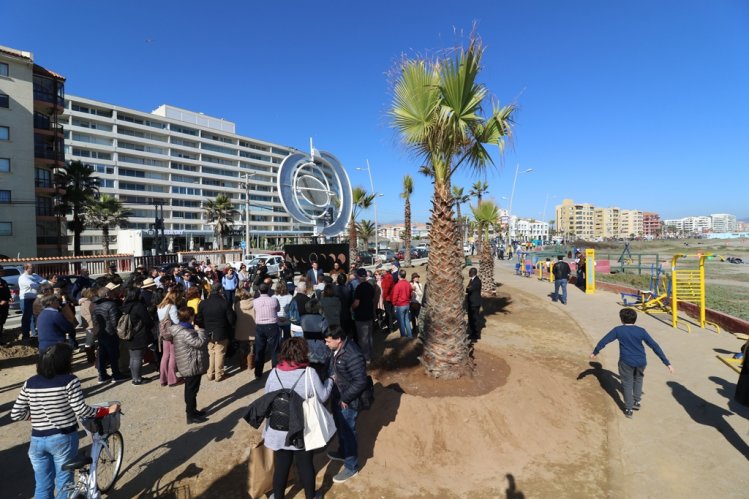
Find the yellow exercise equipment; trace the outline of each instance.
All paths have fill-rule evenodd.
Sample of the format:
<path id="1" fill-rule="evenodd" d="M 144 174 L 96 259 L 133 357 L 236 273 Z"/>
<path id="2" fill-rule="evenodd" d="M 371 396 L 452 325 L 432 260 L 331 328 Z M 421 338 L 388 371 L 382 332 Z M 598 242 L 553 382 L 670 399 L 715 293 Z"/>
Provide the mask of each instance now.
<path id="1" fill-rule="evenodd" d="M 718 325 L 705 319 L 705 274 L 704 265 L 707 258 L 714 256 L 711 254 L 697 254 L 698 264 L 696 268 L 692 267 L 687 268 L 678 266 L 681 260 L 682 264 L 687 257 L 685 254 L 677 254 L 672 257 L 671 264 L 671 301 L 670 305 L 672 317 L 672 327 L 676 328 L 678 324 L 678 305 L 679 301 L 691 302 L 699 306 L 699 323 L 701 328 L 705 328 L 706 324 L 709 324 L 715 328 L 718 334 L 720 330 Z M 691 333 L 691 328 L 687 323 L 687 328 Z"/>

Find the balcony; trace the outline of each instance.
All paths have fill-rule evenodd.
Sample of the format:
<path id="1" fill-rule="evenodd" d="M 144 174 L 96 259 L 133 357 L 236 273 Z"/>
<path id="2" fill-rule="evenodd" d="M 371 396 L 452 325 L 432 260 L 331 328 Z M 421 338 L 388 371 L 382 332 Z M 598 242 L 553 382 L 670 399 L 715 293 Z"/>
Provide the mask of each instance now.
<path id="1" fill-rule="evenodd" d="M 61 151 L 57 151 L 52 148 L 46 147 L 35 147 L 34 152 L 34 157 L 39 159 L 52 160 L 50 161 L 60 162 L 64 161 L 64 153 Z"/>
<path id="2" fill-rule="evenodd" d="M 63 126 L 55 123 L 47 119 L 43 119 L 35 116 L 34 121 L 34 126 L 35 132 L 40 132 L 46 135 L 63 135 Z M 44 132 L 52 132 L 50 133 L 46 133 Z"/>
<path id="3" fill-rule="evenodd" d="M 63 97 L 51 92 L 39 89 L 35 89 L 33 93 L 34 95 L 34 100 L 53 105 L 54 106 L 62 108 L 64 107 L 64 99 Z"/>
<path id="4" fill-rule="evenodd" d="M 51 246 L 55 246 L 59 244 L 60 240 L 61 239 L 55 236 L 37 236 L 37 245 L 41 246 L 46 245 Z"/>

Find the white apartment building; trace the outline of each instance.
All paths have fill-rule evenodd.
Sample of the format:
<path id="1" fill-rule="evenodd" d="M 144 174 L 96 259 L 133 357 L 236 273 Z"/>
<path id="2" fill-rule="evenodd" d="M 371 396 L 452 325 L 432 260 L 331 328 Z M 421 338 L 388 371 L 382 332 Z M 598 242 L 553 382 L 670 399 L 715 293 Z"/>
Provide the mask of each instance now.
<path id="1" fill-rule="evenodd" d="M 730 214 L 713 214 L 710 216 L 712 227 L 712 231 L 718 233 L 728 233 L 737 231 L 737 221 L 735 216 Z"/>
<path id="2" fill-rule="evenodd" d="M 535 240 L 547 241 L 550 239 L 549 234 L 549 224 L 545 222 L 533 220 L 519 219 L 513 216 L 512 218 L 511 231 L 511 239 L 525 242 Z"/>
<path id="3" fill-rule="evenodd" d="M 117 196 L 132 213 L 128 229 L 140 229 L 144 238 L 144 250 L 153 246 L 147 239 L 152 236 L 157 203 L 163 205 L 163 217 L 169 250 L 173 251 L 209 247 L 214 243 L 213 227 L 206 222 L 202 207 L 203 202 L 220 194 L 228 195 L 241 215 L 235 221 L 235 232 L 229 244 L 236 245 L 244 238 L 245 196 L 249 191 L 251 245 L 256 248 L 262 236 L 271 246 L 312 232 L 313 227 L 300 224 L 293 220 L 282 205 L 277 190 L 277 176 L 280 164 L 287 155 L 296 149 L 236 134 L 236 123 L 164 104 L 150 113 L 143 112 L 86 98 L 67 95 L 62 123 L 65 127 L 65 160 L 78 160 L 93 166 L 100 181 L 100 192 Z M 86 251 L 101 250 L 101 235 L 99 231 L 87 230 L 81 236 L 81 250 Z M 112 241 L 111 246 L 115 252 L 118 244 Z"/>
<path id="4" fill-rule="evenodd" d="M 378 236 L 381 238 L 394 241 L 401 240 L 401 236 L 405 230 L 405 224 L 385 224 L 378 226 Z M 413 223 L 411 227 L 411 235 L 412 239 L 419 239 L 428 238 L 429 232 L 427 225 L 422 223 Z"/>

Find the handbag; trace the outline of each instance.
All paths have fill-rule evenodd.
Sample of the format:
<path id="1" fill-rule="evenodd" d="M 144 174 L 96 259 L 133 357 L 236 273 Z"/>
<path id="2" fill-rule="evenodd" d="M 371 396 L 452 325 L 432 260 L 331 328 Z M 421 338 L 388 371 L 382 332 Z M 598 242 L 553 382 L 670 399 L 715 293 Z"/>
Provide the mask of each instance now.
<path id="1" fill-rule="evenodd" d="M 265 494 L 273 488 L 274 455 L 274 451 L 264 446 L 264 439 L 262 439 L 250 450 L 249 467 L 249 494 L 251 498 L 259 498 Z"/>
<path id="2" fill-rule="evenodd" d="M 336 428 L 332 414 L 324 406 L 318 398 L 312 376 L 312 369 L 307 368 L 305 374 L 305 399 L 303 402 L 304 430 L 303 434 L 306 451 L 323 448 L 336 432 Z M 311 389 L 312 397 L 310 397 L 310 390 Z"/>

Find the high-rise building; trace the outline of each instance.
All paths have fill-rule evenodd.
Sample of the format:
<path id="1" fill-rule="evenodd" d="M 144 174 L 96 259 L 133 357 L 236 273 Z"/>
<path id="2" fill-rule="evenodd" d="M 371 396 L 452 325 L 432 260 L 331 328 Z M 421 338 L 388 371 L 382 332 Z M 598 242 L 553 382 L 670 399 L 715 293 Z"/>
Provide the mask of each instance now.
<path id="1" fill-rule="evenodd" d="M 593 237 L 597 239 L 607 239 L 620 237 L 620 222 L 621 210 L 616 207 L 610 207 L 606 208 L 594 208 L 594 228 Z"/>
<path id="2" fill-rule="evenodd" d="M 644 223 L 644 213 L 638 210 L 621 210 L 620 215 L 621 219 L 620 222 L 620 227 L 619 238 L 629 238 L 633 237 L 638 238 L 643 237 L 644 233 L 643 225 Z"/>
<path id="3" fill-rule="evenodd" d="M 292 219 L 281 204 L 276 184 L 279 167 L 284 158 L 296 149 L 236 134 L 234 122 L 171 106 L 163 105 L 149 113 L 76 96 L 66 96 L 64 118 L 66 129 L 65 156 L 67 160 L 79 160 L 94 167 L 100 182 L 100 191 L 118 197 L 132 213 L 128 229 L 141 229 L 145 250 L 153 248 L 152 238 L 156 204 L 163 205 L 164 222 L 170 251 L 208 247 L 214 240 L 213 227 L 206 222 L 202 207 L 204 201 L 223 193 L 228 196 L 242 216 L 236 223 L 235 244 L 244 238 L 245 195 L 249 191 L 251 235 L 253 239 L 263 236 L 271 245 L 312 233 L 314 227 L 299 224 Z M 87 230 L 81 236 L 82 251 L 101 250 L 101 232 Z M 112 242 L 113 251 L 118 245 Z"/>
<path id="4" fill-rule="evenodd" d="M 556 228 L 557 234 L 569 238 L 576 238 L 586 240 L 590 240 L 594 239 L 595 225 L 595 207 L 589 203 L 575 204 L 571 199 L 564 199 L 561 205 L 556 206 Z"/>
<path id="5" fill-rule="evenodd" d="M 33 53 L 0 46 L 0 254 L 12 257 L 54 256 L 65 253 L 63 220 L 55 209 L 62 192 L 56 182 L 57 169 L 63 166 L 63 132 L 58 119 L 63 107 L 65 77 L 34 63 Z"/>
<path id="6" fill-rule="evenodd" d="M 737 231 L 737 221 L 735 216 L 730 214 L 713 214 L 709 217 L 711 218 L 712 231 L 718 233 L 728 233 Z"/>
<path id="7" fill-rule="evenodd" d="M 643 236 L 647 238 L 652 238 L 657 237 L 661 235 L 661 221 L 660 217 L 658 213 L 650 212 L 644 212 L 642 215 L 643 222 L 642 225 Z"/>

